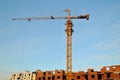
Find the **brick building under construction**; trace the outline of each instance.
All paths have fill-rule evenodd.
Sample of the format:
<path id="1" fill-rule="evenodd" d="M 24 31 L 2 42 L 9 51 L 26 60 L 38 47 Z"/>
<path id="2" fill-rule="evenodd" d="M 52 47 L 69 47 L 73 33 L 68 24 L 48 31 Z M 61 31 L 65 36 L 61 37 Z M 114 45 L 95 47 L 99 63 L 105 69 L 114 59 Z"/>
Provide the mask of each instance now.
<path id="1" fill-rule="evenodd" d="M 72 80 L 120 80 L 120 65 L 115 65 L 111 66 L 106 66 L 102 68 L 101 67 L 101 71 L 94 71 L 94 69 L 88 69 L 87 72 L 81 71 L 77 72 L 73 72 L 72 75 Z M 36 70 L 35 74 L 36 72 L 36 80 L 66 80 L 66 75 L 64 70 L 60 70 L 50 71 L 46 71 L 44 72 L 40 70 Z"/>
<path id="2" fill-rule="evenodd" d="M 120 80 L 120 65 L 115 65 L 111 66 L 106 66 L 102 67 L 100 71 L 94 71 L 94 69 L 88 69 L 87 72 L 82 71 L 76 72 L 72 72 L 72 80 Z M 21 72 L 19 73 L 15 73 L 11 75 L 10 80 L 66 80 L 66 74 L 64 70 L 47 71 L 46 71 L 36 70 L 35 72 L 25 71 L 21 73 Z"/>

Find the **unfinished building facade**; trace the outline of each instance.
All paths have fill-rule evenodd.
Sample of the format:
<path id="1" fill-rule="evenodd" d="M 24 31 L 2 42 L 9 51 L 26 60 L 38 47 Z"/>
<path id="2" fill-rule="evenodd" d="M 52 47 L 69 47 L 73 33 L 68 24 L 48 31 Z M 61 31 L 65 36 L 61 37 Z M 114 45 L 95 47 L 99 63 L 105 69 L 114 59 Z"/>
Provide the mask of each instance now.
<path id="1" fill-rule="evenodd" d="M 111 66 L 103 66 L 105 67 L 101 68 L 101 71 L 94 71 L 94 69 L 88 69 L 87 72 L 81 71 L 77 72 L 73 72 L 72 75 L 72 80 L 120 80 L 120 65 L 115 65 Z M 36 80 L 66 80 L 66 74 L 64 70 L 60 70 L 50 71 L 46 71 L 44 72 L 40 70 L 36 70 Z"/>
<path id="2" fill-rule="evenodd" d="M 120 80 L 120 65 L 115 65 L 111 66 L 106 66 L 102 67 L 100 71 L 94 71 L 94 69 L 88 69 L 87 72 L 81 71 L 76 72 L 72 72 L 72 80 Z M 47 71 L 46 71 L 37 70 L 33 72 L 27 71 L 26 71 L 19 73 L 15 73 L 11 75 L 10 80 L 66 80 L 66 74 L 64 70 Z"/>

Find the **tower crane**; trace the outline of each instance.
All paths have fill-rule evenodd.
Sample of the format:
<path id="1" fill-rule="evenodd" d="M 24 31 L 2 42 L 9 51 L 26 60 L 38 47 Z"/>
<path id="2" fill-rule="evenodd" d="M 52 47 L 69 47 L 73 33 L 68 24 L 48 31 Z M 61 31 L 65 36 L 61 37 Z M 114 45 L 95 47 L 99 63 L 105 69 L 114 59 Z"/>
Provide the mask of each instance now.
<path id="1" fill-rule="evenodd" d="M 36 20 L 41 20 L 54 19 L 52 20 L 57 19 L 67 19 L 65 26 L 66 25 L 65 33 L 66 31 L 66 80 L 72 80 L 72 37 L 73 29 L 72 28 L 73 24 L 71 20 L 72 19 L 84 19 L 88 20 L 89 18 L 89 14 L 82 15 L 78 16 L 71 16 L 70 11 L 72 10 L 67 9 L 63 11 L 68 13 L 68 16 L 56 16 L 42 17 L 38 17 L 24 18 L 13 18 L 13 20 L 29 20 L 27 21 Z"/>

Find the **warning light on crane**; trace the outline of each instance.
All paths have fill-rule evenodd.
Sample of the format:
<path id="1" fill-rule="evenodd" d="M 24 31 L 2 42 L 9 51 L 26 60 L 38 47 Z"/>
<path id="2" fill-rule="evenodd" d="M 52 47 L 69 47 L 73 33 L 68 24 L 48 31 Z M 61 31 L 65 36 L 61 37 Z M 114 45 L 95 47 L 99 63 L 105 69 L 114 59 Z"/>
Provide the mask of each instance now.
<path id="1" fill-rule="evenodd" d="M 67 9 L 63 11 L 68 13 L 68 16 L 59 16 L 55 17 L 57 16 L 43 17 L 39 17 L 25 18 L 13 18 L 13 20 L 29 20 L 27 21 L 36 20 L 40 20 L 55 19 L 67 19 L 66 24 L 66 31 L 65 29 L 66 35 L 66 80 L 72 80 L 72 34 L 73 30 L 72 27 L 73 25 L 71 19 L 84 19 L 88 20 L 89 18 L 89 14 L 82 15 L 78 16 L 71 16 L 70 12 L 72 11 L 68 9 Z"/>

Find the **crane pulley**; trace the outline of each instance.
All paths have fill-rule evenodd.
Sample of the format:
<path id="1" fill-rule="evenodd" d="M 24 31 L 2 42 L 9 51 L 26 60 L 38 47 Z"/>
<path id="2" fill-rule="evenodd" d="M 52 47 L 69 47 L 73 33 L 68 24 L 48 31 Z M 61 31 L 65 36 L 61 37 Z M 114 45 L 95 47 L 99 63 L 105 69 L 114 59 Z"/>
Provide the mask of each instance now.
<path id="1" fill-rule="evenodd" d="M 73 25 L 71 19 L 84 19 L 88 20 L 89 18 L 89 14 L 82 15 L 78 16 L 71 16 L 70 13 L 71 10 L 67 9 L 63 11 L 68 13 L 68 16 L 56 16 L 42 17 L 38 17 L 24 18 L 13 18 L 13 20 L 29 20 L 27 21 L 36 20 L 44 20 L 53 19 L 51 20 L 58 19 L 67 19 L 66 24 L 66 31 L 65 29 L 66 35 L 66 80 L 72 80 L 72 34 L 73 30 L 72 27 Z"/>

